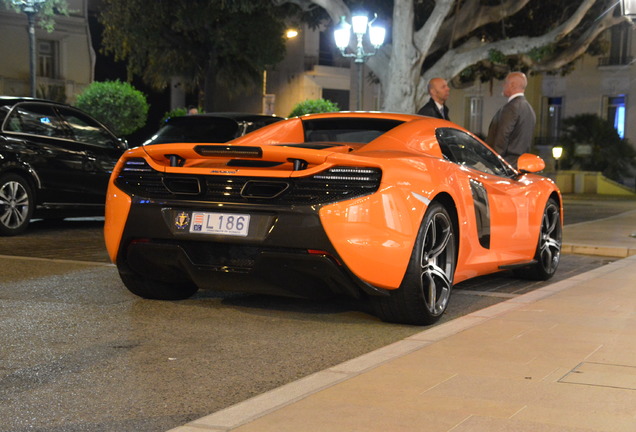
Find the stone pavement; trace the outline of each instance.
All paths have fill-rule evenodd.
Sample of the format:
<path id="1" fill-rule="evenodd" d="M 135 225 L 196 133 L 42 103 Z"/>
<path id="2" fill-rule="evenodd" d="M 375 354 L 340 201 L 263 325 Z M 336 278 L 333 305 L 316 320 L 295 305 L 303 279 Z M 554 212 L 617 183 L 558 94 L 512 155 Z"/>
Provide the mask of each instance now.
<path id="1" fill-rule="evenodd" d="M 564 252 L 589 253 L 624 258 L 607 265 L 434 327 L 391 345 L 304 378 L 172 430 L 176 432 L 232 431 L 247 432 L 359 431 L 363 432 L 450 431 L 456 432 L 531 431 L 636 431 L 636 200 L 621 214 L 598 220 L 564 227 Z"/>

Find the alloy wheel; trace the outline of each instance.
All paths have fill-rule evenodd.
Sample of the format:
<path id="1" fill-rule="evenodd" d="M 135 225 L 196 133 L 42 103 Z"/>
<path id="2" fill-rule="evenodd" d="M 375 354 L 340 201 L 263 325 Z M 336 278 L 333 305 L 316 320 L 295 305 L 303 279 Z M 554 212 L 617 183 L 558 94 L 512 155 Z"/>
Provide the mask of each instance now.
<path id="1" fill-rule="evenodd" d="M 541 229 L 541 234 L 538 259 L 546 273 L 551 274 L 555 272 L 560 260 L 561 242 L 562 235 L 560 215 L 558 206 L 552 202 L 549 202 L 544 212 Z"/>
<path id="2" fill-rule="evenodd" d="M 455 244 L 452 223 L 447 214 L 440 212 L 433 215 L 427 224 L 422 248 L 420 277 L 422 293 L 427 310 L 433 316 L 441 315 L 445 310 L 450 297 L 455 256 Z"/>
<path id="3" fill-rule="evenodd" d="M 13 229 L 19 228 L 28 222 L 29 208 L 29 194 L 25 187 L 18 181 L 8 181 L 0 186 L 0 221 L 6 228 Z"/>

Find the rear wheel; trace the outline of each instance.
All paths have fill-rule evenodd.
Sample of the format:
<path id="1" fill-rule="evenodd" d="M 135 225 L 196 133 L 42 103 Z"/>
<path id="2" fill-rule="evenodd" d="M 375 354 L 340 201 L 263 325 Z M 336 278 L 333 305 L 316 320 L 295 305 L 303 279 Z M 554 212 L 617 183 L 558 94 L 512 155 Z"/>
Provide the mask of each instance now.
<path id="1" fill-rule="evenodd" d="M 132 293 L 143 298 L 159 300 L 181 300 L 189 298 L 197 292 L 198 288 L 192 282 L 165 282 L 152 280 L 135 274 L 120 272 L 120 276 L 127 289 Z"/>
<path id="2" fill-rule="evenodd" d="M 383 321 L 417 325 L 427 325 L 436 322 L 446 310 L 451 294 L 453 276 L 455 271 L 457 242 L 454 223 L 444 206 L 439 203 L 432 203 L 428 208 L 418 234 L 415 246 L 403 281 L 400 288 L 390 293 L 389 297 L 372 297 L 376 313 Z"/>
<path id="3" fill-rule="evenodd" d="M 14 174 L 8 174 L 0 177 L 0 235 L 11 236 L 22 233 L 27 227 L 33 212 L 34 202 L 34 198 L 32 189 L 26 180 L 21 176 Z"/>
<path id="4" fill-rule="evenodd" d="M 548 200 L 543 216 L 539 240 L 535 256 L 535 263 L 529 267 L 517 270 L 515 274 L 520 277 L 533 280 L 547 280 L 551 278 L 557 270 L 560 260 L 560 255 L 562 243 L 562 227 L 560 213 L 560 208 L 556 200 L 552 198 Z"/>

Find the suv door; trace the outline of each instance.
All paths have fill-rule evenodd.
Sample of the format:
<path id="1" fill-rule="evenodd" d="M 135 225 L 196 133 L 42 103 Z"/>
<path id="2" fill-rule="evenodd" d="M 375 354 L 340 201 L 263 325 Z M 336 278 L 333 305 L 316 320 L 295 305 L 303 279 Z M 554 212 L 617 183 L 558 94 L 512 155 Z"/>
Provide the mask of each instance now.
<path id="1" fill-rule="evenodd" d="M 81 184 L 85 181 L 84 158 L 80 147 L 70 139 L 69 131 L 58 116 L 51 104 L 31 102 L 17 104 L 12 110 L 5 123 L 5 137 L 14 144 L 22 162 L 28 165 L 38 178 L 41 187 L 38 202 L 43 203 L 83 203 L 85 199 Z"/>
<path id="2" fill-rule="evenodd" d="M 123 152 L 124 147 L 120 141 L 102 125 L 94 119 L 80 111 L 67 107 L 55 107 L 69 131 L 69 135 L 82 154 L 83 165 L 82 169 L 84 181 L 81 186 L 83 193 L 90 202 L 104 203 L 108 181 L 116 163 Z"/>

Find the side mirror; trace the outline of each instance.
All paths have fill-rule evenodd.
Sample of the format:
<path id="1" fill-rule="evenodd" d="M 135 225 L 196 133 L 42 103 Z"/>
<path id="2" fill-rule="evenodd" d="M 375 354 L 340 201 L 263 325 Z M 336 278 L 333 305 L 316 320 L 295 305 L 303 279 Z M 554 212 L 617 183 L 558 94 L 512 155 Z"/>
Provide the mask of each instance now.
<path id="1" fill-rule="evenodd" d="M 119 149 L 124 151 L 129 149 L 129 145 L 126 139 L 118 138 L 117 141 L 117 146 Z"/>
<path id="2" fill-rule="evenodd" d="M 520 155 L 517 162 L 518 171 L 525 173 L 535 173 L 544 170 L 546 165 L 543 159 L 539 156 L 527 153 L 523 153 L 525 154 Z"/>

